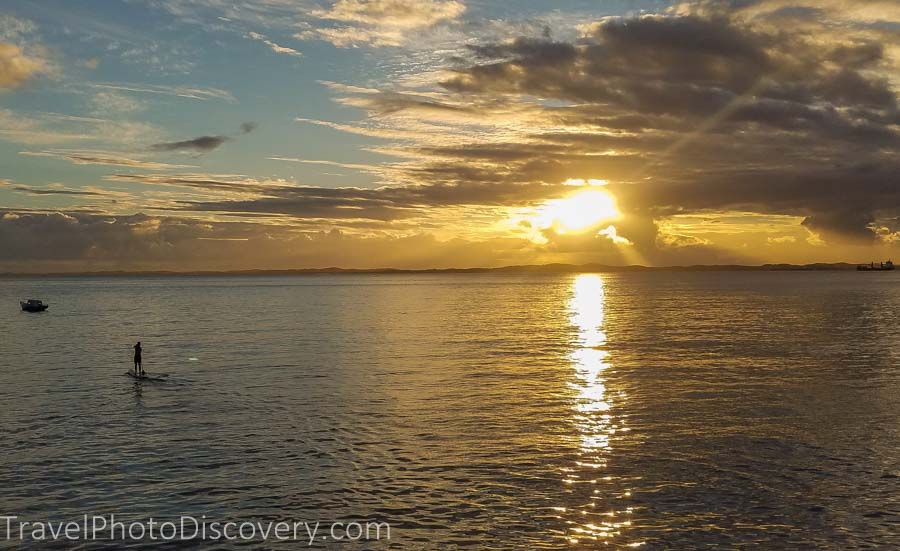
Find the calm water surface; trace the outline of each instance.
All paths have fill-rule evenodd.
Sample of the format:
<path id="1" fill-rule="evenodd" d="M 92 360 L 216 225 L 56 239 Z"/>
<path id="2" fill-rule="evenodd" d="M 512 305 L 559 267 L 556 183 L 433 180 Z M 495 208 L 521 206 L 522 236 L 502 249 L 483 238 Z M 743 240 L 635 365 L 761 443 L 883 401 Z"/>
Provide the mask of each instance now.
<path id="1" fill-rule="evenodd" d="M 281 520 L 375 519 L 391 523 L 391 540 L 356 548 L 431 549 L 697 548 L 900 549 L 900 273 L 693 273 L 545 275 L 392 275 L 241 278 L 57 278 L 0 280 L 0 511 L 31 520 L 79 518 L 85 512 L 138 518 L 201 515 L 222 519 Z M 146 370 L 171 374 L 167 383 L 138 383 L 124 376 L 135 340 L 143 340 Z M 35 295 L 52 305 L 43 315 L 18 312 L 18 300 Z"/>

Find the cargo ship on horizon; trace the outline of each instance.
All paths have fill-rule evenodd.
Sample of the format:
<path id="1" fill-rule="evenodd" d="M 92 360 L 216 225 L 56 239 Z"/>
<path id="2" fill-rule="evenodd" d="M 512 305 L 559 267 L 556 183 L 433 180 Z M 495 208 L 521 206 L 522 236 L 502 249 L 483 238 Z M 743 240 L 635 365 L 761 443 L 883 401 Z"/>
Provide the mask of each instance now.
<path id="1" fill-rule="evenodd" d="M 873 262 L 867 265 L 866 264 L 858 265 L 857 268 L 858 271 L 890 271 L 896 269 L 892 261 L 889 260 L 885 262 L 882 262 L 877 265 Z"/>

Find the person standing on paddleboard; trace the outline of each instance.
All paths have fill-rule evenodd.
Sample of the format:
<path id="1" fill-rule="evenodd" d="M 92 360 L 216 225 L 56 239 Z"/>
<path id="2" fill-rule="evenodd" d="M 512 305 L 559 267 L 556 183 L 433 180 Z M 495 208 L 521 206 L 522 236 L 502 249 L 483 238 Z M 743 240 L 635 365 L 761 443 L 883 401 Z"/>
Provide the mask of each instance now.
<path id="1" fill-rule="evenodd" d="M 141 343 L 139 340 L 135 346 L 134 344 L 134 360 L 135 368 L 134 366 L 135 375 L 143 375 L 144 371 L 142 365 L 142 348 Z"/>

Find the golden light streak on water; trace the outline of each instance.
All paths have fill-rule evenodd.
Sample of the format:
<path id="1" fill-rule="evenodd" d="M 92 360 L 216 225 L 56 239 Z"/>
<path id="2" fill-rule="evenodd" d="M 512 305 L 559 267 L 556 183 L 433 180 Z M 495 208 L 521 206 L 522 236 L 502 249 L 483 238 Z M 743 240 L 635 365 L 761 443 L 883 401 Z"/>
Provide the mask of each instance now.
<path id="1" fill-rule="evenodd" d="M 567 484 L 587 483 L 595 485 L 609 481 L 609 477 L 593 476 L 589 475 L 607 466 L 612 451 L 611 438 L 622 429 L 622 421 L 616 415 L 616 403 L 606 387 L 605 373 L 612 368 L 609 353 L 605 348 L 607 336 L 604 330 L 605 300 L 603 277 L 595 274 L 582 274 L 575 278 L 572 285 L 572 296 L 569 303 L 570 321 L 577 332 L 575 347 L 569 357 L 575 374 L 571 384 L 574 391 L 573 420 L 581 442 L 579 459 L 575 464 L 577 469 L 567 470 L 563 482 Z M 604 511 L 608 497 L 601 489 L 594 489 L 581 511 L 582 520 L 569 520 L 569 532 L 565 537 L 574 545 L 587 541 L 609 543 L 621 536 L 624 529 L 630 526 L 630 508 L 608 511 Z M 623 394 L 616 394 L 615 400 L 624 400 Z"/>

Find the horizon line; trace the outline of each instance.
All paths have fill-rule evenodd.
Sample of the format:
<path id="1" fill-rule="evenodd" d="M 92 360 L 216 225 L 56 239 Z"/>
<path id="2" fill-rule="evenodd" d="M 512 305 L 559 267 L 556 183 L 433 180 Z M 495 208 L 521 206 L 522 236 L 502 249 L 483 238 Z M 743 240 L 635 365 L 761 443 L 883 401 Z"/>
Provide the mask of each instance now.
<path id="1" fill-rule="evenodd" d="M 412 274 L 457 273 L 521 272 L 534 273 L 614 272 L 643 271 L 831 271 L 854 270 L 857 266 L 869 264 L 865 263 L 832 262 L 827 263 L 792 264 L 788 263 L 768 263 L 755 265 L 737 264 L 705 264 L 648 266 L 636 264 L 626 265 L 614 265 L 595 263 L 575 264 L 559 263 L 511 265 L 496 267 L 407 268 L 382 267 L 378 268 L 348 268 L 333 266 L 329 267 L 307 268 L 222 270 L 91 270 L 69 271 L 0 272 L 0 277 L 89 277 L 112 276 L 234 276 L 345 274 Z"/>

